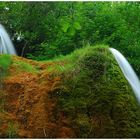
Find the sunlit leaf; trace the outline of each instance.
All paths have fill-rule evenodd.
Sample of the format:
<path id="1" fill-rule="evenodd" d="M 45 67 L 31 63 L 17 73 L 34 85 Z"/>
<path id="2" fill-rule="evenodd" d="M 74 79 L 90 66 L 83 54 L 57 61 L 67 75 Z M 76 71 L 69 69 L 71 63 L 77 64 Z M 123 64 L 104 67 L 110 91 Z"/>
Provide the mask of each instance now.
<path id="1" fill-rule="evenodd" d="M 71 27 L 69 28 L 67 33 L 69 33 L 67 34 L 71 36 L 75 35 L 75 28 Z"/>
<path id="2" fill-rule="evenodd" d="M 74 25 L 75 29 L 80 30 L 81 28 L 81 26 L 79 22 L 74 22 Z"/>
<path id="3" fill-rule="evenodd" d="M 63 23 L 63 24 L 61 28 L 63 32 L 67 32 L 67 31 L 70 26 L 71 25 L 67 22 Z"/>

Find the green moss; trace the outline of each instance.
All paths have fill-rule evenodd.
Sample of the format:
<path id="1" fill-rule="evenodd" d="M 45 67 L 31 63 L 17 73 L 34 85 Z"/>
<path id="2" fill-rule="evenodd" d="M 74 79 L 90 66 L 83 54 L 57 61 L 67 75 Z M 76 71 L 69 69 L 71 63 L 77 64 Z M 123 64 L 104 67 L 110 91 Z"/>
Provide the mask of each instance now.
<path id="1" fill-rule="evenodd" d="M 17 134 L 18 128 L 17 124 L 13 123 L 15 122 L 10 121 L 8 124 L 8 131 L 7 129 L 8 138 L 17 138 L 19 136 Z"/>
<path id="2" fill-rule="evenodd" d="M 6 54 L 2 54 L 4 55 L 0 55 L 0 69 L 1 69 L 6 71 L 9 67 L 12 61 L 11 60 L 11 56 Z"/>
<path id="3" fill-rule="evenodd" d="M 132 91 L 129 85 L 119 67 L 117 63 L 107 47 L 103 46 L 95 47 L 91 47 L 89 46 L 80 50 L 76 50 L 72 55 L 66 56 L 66 59 L 63 57 L 60 58 L 61 61 L 65 60 L 68 62 L 60 72 L 62 76 L 63 82 L 61 87 L 55 91 L 55 95 L 59 100 L 58 104 L 63 112 L 71 119 L 73 126 L 72 126 L 76 133 L 76 136 L 82 138 L 127 138 L 140 137 L 139 133 L 140 127 L 140 112 L 139 107 Z"/>
<path id="4" fill-rule="evenodd" d="M 28 72 L 37 73 L 38 71 L 35 67 L 28 63 L 20 61 L 15 61 L 13 65 L 14 66 L 15 66 L 17 71 L 21 72 L 22 71 Z"/>
<path id="5" fill-rule="evenodd" d="M 62 80 L 58 87 L 53 91 L 52 89 L 53 94 L 48 95 L 53 96 L 58 99 L 58 104 L 55 114 L 56 122 L 60 120 L 59 116 L 60 112 L 64 112 L 62 114 L 70 121 L 67 125 L 73 129 L 77 138 L 140 138 L 140 111 L 139 106 L 134 96 L 134 94 L 117 63 L 113 56 L 110 52 L 107 46 L 101 45 L 96 46 L 88 46 L 84 48 L 75 51 L 71 54 L 66 56 L 60 56 L 60 57 L 50 61 L 53 65 L 47 66 L 47 71 L 52 72 L 54 76 L 60 76 Z M 17 61 L 12 64 L 16 67 L 17 72 L 23 72 L 23 71 L 36 73 L 39 70 L 35 67 L 28 63 L 20 61 Z M 11 122 L 8 129 L 8 137 L 16 137 L 16 128 Z M 0 62 L 1 68 L 7 70 L 11 62 L 12 61 L 8 57 L 3 55 L 3 57 L 6 57 L 5 62 Z M 3 101 L 1 103 L 3 106 Z"/>
<path id="6" fill-rule="evenodd" d="M 3 79 L 8 73 L 8 69 L 12 62 L 11 56 L 6 54 L 2 54 L 4 55 L 0 55 L 0 89 L 2 89 L 3 85 L 2 86 L 3 80 Z"/>

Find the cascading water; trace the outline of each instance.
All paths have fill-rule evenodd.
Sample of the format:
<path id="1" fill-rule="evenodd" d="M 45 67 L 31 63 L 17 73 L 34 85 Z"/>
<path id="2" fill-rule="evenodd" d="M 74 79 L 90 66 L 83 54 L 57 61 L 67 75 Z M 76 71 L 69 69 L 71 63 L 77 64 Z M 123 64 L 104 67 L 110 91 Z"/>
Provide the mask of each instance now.
<path id="1" fill-rule="evenodd" d="M 136 74 L 133 69 L 129 63 L 126 59 L 120 52 L 113 48 L 109 48 L 111 52 L 114 56 L 119 65 L 121 69 L 124 74 L 124 75 L 128 81 L 132 88 L 139 103 L 140 103 L 140 82 Z"/>
<path id="2" fill-rule="evenodd" d="M 9 36 L 4 27 L 0 24 L 0 54 L 12 54 L 16 55 L 16 52 L 14 47 L 11 41 Z"/>

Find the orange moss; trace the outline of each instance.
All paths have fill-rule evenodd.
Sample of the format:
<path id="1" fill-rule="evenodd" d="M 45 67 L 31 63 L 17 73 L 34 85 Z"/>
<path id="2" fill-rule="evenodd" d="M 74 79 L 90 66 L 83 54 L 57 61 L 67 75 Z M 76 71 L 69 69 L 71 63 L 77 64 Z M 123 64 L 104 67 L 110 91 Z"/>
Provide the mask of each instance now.
<path id="1" fill-rule="evenodd" d="M 6 102 L 5 107 L 5 111 L 7 112 L 7 116 L 14 116 L 9 118 L 18 124 L 18 137 L 23 138 L 67 138 L 74 137 L 74 133 L 72 129 L 68 126 L 70 120 L 67 119 L 63 116 L 62 116 L 60 112 L 57 112 L 57 100 L 51 96 L 49 95 L 54 92 L 53 91 L 57 89 L 61 81 L 61 78 L 52 76 L 52 74 L 46 71 L 47 70 L 43 71 L 47 66 L 52 65 L 56 65 L 52 63 L 41 65 L 37 62 L 23 58 L 14 56 L 12 61 L 25 61 L 33 65 L 40 65 L 40 72 L 39 74 L 35 74 L 27 72 L 24 72 L 16 74 L 16 70 L 12 64 L 9 70 L 12 75 L 7 76 L 5 80 L 4 81 L 4 88 L 3 90 L 5 93 Z M 6 129 L 8 120 L 5 116 L 5 122 L 1 127 L 0 125 L 0 130 L 4 128 L 5 126 L 5 131 Z M 6 136 L 6 131 L 5 132 L 1 132 Z"/>

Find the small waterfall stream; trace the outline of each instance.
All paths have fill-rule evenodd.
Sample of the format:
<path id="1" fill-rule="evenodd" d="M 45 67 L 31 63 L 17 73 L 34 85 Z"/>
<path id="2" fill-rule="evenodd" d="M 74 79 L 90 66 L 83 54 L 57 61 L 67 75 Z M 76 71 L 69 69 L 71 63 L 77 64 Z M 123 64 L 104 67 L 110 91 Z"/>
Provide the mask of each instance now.
<path id="1" fill-rule="evenodd" d="M 9 36 L 4 27 L 0 24 L 0 54 L 12 54 L 16 55 L 16 51 L 13 44 L 12 45 L 12 41 L 11 41 Z M 3 88 L 2 83 L 2 79 L 3 81 L 2 76 L 3 78 L 3 73 L 1 67 L 0 68 L 0 90 Z M 2 61 L 1 59 L 0 61 Z"/>
<path id="2" fill-rule="evenodd" d="M 12 45 L 12 41 L 11 41 L 9 36 L 4 27 L 0 24 L 0 54 L 12 54 L 16 55 L 16 52 L 13 43 Z"/>
<path id="3" fill-rule="evenodd" d="M 113 48 L 109 48 L 109 49 L 114 56 L 122 71 L 124 75 L 128 81 L 132 88 L 139 103 L 140 103 L 140 82 L 138 78 L 138 77 L 129 63 L 126 59 L 120 52 Z"/>

